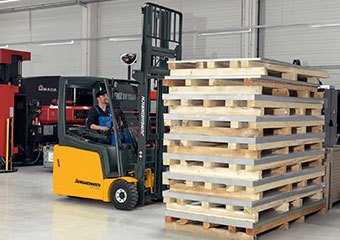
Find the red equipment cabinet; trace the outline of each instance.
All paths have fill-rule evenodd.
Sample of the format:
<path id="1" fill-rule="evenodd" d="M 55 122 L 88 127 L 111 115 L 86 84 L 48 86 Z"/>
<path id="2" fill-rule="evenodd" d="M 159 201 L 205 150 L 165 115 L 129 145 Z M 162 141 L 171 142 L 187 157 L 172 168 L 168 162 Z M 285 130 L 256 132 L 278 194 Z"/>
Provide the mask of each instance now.
<path id="1" fill-rule="evenodd" d="M 84 124 L 86 119 L 87 113 L 92 107 L 80 106 L 67 106 L 66 109 L 66 122 L 69 123 L 80 124 Z M 58 106 L 42 106 L 41 109 L 41 113 L 39 117 L 40 123 L 44 125 L 47 124 L 57 124 L 58 122 Z"/>
<path id="2" fill-rule="evenodd" d="M 18 51 L 14 50 L 4 49 L 0 49 L 0 64 L 5 64 L 9 65 L 13 63 L 12 61 L 12 57 L 15 56 L 17 56 L 21 58 L 21 61 L 29 61 L 31 58 L 31 53 L 29 52 Z"/>
<path id="3" fill-rule="evenodd" d="M 1 98 L 0 111 L 0 157 L 5 157 L 6 155 L 6 135 L 7 123 L 7 119 L 10 118 L 14 119 L 14 93 L 18 93 L 19 89 L 17 86 L 7 85 L 2 84 L 4 85 L 0 85 L 0 94 Z M 12 152 L 13 154 L 17 153 L 17 148 L 13 147 L 13 140 L 12 143 Z"/>
<path id="4" fill-rule="evenodd" d="M 31 56 L 30 52 L 25 52 L 6 49 L 0 49 L 0 157 L 6 157 L 7 131 L 7 119 L 11 118 L 13 122 L 11 130 L 13 131 L 15 122 L 14 117 L 15 94 L 19 92 L 18 84 L 20 83 L 21 74 L 21 65 L 22 61 L 30 60 Z M 14 136 L 11 140 L 11 154 L 14 154 L 18 152 L 18 149 L 14 145 Z"/>

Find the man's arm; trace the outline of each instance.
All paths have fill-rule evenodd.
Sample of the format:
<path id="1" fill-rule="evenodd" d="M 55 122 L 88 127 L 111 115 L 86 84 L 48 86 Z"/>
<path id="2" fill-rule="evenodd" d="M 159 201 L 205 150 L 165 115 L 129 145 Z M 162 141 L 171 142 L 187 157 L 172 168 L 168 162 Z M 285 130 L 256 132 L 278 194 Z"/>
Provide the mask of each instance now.
<path id="1" fill-rule="evenodd" d="M 93 107 L 88 113 L 87 123 L 87 127 L 90 129 L 95 130 L 107 131 L 110 129 L 107 127 L 103 126 L 99 126 L 98 123 L 98 118 L 99 116 L 97 112 Z"/>
<path id="2" fill-rule="evenodd" d="M 100 126 L 95 124 L 91 124 L 90 127 L 90 129 L 95 130 L 107 131 L 110 129 L 108 127 L 104 126 Z"/>

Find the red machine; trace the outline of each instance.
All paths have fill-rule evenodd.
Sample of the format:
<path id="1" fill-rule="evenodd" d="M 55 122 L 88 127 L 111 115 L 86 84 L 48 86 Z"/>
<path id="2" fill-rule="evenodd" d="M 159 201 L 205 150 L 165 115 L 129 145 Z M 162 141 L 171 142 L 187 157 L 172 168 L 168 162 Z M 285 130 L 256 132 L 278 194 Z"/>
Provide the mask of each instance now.
<path id="1" fill-rule="evenodd" d="M 12 167 L 12 155 L 18 152 L 18 149 L 14 145 L 14 127 L 15 121 L 14 117 L 15 99 L 15 94 L 19 92 L 19 87 L 22 76 L 21 69 L 21 65 L 22 61 L 30 60 L 30 53 L 26 52 L 16 51 L 4 49 L 0 49 L 0 119 L 0 172 L 11 172 L 15 170 Z"/>
<path id="2" fill-rule="evenodd" d="M 14 122 L 14 94 L 19 92 L 18 91 L 18 87 L 17 86 L 7 85 L 0 85 L 0 94 L 1 98 L 0 113 L 0 157 L 6 157 L 7 149 L 6 145 L 7 141 L 8 134 L 7 133 L 7 120 L 9 119 Z M 17 149 L 13 145 L 13 140 L 15 139 L 12 139 L 11 146 L 11 151 L 13 154 L 17 153 Z M 13 135 L 13 133 L 10 134 Z"/>
<path id="3" fill-rule="evenodd" d="M 0 49 L 0 64 L 3 65 L 1 64 L 7 65 L 7 68 L 11 70 L 12 66 L 21 66 L 22 61 L 27 61 L 31 60 L 31 54 L 28 52 L 20 51 L 5 49 Z M 18 76 L 20 73 L 20 78 L 21 76 L 21 71 L 22 70 L 18 69 L 17 74 Z"/>
<path id="4" fill-rule="evenodd" d="M 87 113 L 92 107 L 82 106 L 67 106 L 66 109 L 66 121 L 67 123 L 80 124 L 84 124 L 86 119 Z M 41 108 L 41 112 L 39 118 L 40 124 L 46 125 L 49 124 L 57 124 L 58 120 L 58 106 L 42 106 Z"/>

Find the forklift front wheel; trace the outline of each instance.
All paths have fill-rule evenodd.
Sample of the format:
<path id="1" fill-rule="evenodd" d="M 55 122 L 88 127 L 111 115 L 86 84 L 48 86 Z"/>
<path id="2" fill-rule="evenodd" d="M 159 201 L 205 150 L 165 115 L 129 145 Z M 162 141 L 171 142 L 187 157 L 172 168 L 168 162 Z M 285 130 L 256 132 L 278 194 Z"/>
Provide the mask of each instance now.
<path id="1" fill-rule="evenodd" d="M 120 210 L 130 210 L 134 208 L 137 204 L 138 200 L 138 192 L 136 186 L 132 183 L 127 182 L 123 180 L 118 180 L 118 181 L 114 183 L 111 189 L 110 194 L 112 202 L 115 208 L 119 209 Z"/>

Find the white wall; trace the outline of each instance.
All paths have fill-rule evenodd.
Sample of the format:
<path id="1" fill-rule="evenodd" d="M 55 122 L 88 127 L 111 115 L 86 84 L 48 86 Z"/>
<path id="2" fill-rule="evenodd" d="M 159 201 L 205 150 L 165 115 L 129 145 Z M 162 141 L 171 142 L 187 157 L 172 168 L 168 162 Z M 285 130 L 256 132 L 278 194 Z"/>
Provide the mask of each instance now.
<path id="1" fill-rule="evenodd" d="M 183 12 L 184 16 L 183 55 L 183 59 L 206 58 L 231 57 L 240 57 L 240 38 L 241 34 L 237 34 L 220 36 L 212 36 L 208 37 L 190 33 L 185 33 L 191 31 L 204 31 L 214 29 L 221 29 L 231 27 L 239 27 L 241 24 L 241 1 L 235 0 L 224 1 L 218 0 L 213 0 L 209 1 L 203 0 L 159 0 L 154 2 Z M 128 1 L 106 2 L 98 5 L 98 35 L 101 37 L 107 36 L 132 35 L 141 34 L 142 28 L 142 22 L 141 7 L 145 1 L 139 0 L 134 1 Z M 120 54 L 127 52 L 135 52 L 140 53 L 141 41 L 119 42 L 111 42 L 105 39 L 98 41 L 98 69 L 97 74 L 101 76 L 114 76 L 118 78 L 123 78 L 127 75 L 125 67 L 120 63 L 119 58 Z M 138 68 L 138 63 L 134 68 Z"/>
<path id="2" fill-rule="evenodd" d="M 11 48 L 32 51 L 32 61 L 24 64 L 24 75 L 28 76 L 37 75 L 81 75 L 89 73 L 93 75 L 121 78 L 126 78 L 126 68 L 119 62 L 119 55 L 125 52 L 133 52 L 140 53 L 141 41 L 113 42 L 108 41 L 109 37 L 125 36 L 127 37 L 141 34 L 142 26 L 141 8 L 145 0 L 121 0 L 98 3 L 91 14 L 91 25 L 87 21 L 86 8 L 79 6 L 72 6 L 66 7 L 5 14 L 0 14 L 0 45 L 9 44 Z M 184 16 L 183 59 L 231 57 L 241 57 L 244 45 L 240 34 L 232 34 L 217 36 L 199 36 L 198 32 L 241 27 L 245 17 L 242 3 L 255 0 L 157 0 L 153 2 L 183 11 Z M 291 62 L 295 58 L 301 59 L 304 65 L 340 65 L 340 27 L 320 28 L 312 28 L 307 25 L 292 27 L 278 27 L 261 30 L 264 34 L 264 57 Z M 274 25 L 325 22 L 338 19 L 340 12 L 340 1 L 332 0 L 321 1 L 317 0 L 262 0 L 261 5 L 265 8 L 264 25 Z M 75 39 L 75 45 L 45 47 L 38 46 L 37 41 L 61 41 Z M 324 83 L 331 83 L 340 87 L 340 70 L 330 70 L 331 78 Z M 97 39 L 91 41 L 91 51 L 87 40 L 80 40 L 89 37 Z M 25 44 L 11 44 L 24 42 Z M 139 68 L 138 64 L 133 68 Z"/>
<path id="3" fill-rule="evenodd" d="M 290 27 L 266 28 L 264 31 L 264 57 L 272 58 L 290 62 L 297 57 L 302 60 L 303 65 L 308 65 L 312 66 L 321 65 L 340 65 L 340 26 L 335 27 L 315 28 L 311 27 L 312 24 L 299 25 L 301 26 Z M 340 1 L 332 0 L 277 0 L 275 1 L 265 0 L 265 25 L 271 25 L 305 23 L 318 23 L 335 21 L 340 22 Z M 330 70 L 331 78 L 324 80 L 324 84 L 331 84 L 340 87 L 340 69 L 338 70 Z"/>
<path id="4" fill-rule="evenodd" d="M 88 65 L 84 64 L 84 58 L 88 57 L 93 60 L 95 58 L 96 71 L 91 71 L 93 75 L 121 78 L 125 78 L 127 70 L 119 61 L 120 54 L 127 52 L 133 52 L 140 53 L 141 41 L 119 42 L 111 42 L 107 39 L 114 36 L 142 34 L 142 18 L 141 9 L 145 0 L 128 0 L 126 1 L 110 1 L 97 4 L 97 18 L 91 21 L 97 21 L 97 29 L 96 54 L 87 55 L 86 44 L 82 41 L 76 40 L 74 45 L 46 47 L 38 46 L 37 41 L 50 41 L 55 42 L 59 41 L 84 38 L 88 26 L 84 21 L 84 7 L 76 6 L 7 14 L 0 14 L 0 45 L 9 44 L 11 48 L 32 51 L 32 61 L 24 64 L 23 72 L 25 76 L 40 75 L 81 75 L 88 72 Z M 159 0 L 153 2 L 173 8 L 183 12 L 184 16 L 183 59 L 230 57 L 240 57 L 241 51 L 241 34 L 235 34 L 219 36 L 200 36 L 187 31 L 204 31 L 241 26 L 241 0 L 209 0 Z M 25 42 L 27 44 L 11 44 Z M 138 64 L 133 68 L 140 68 Z M 26 42 L 35 42 L 30 45 Z"/>
<path id="5" fill-rule="evenodd" d="M 4 44 L 8 44 L 10 48 L 32 52 L 32 62 L 24 62 L 23 71 L 24 76 L 45 75 L 77 75 L 81 73 L 82 44 L 79 42 L 73 45 L 61 46 L 38 46 L 38 42 L 57 41 L 61 39 L 70 39 L 81 38 L 82 32 L 82 20 L 81 16 L 82 12 L 80 6 L 71 6 L 73 7 L 57 8 L 27 12 L 20 12 L 8 14 L 0 14 L 0 42 Z M 10 44 L 13 43 L 21 43 L 26 41 L 26 44 Z M 34 42 L 36 43 L 30 44 L 27 42 Z"/>

